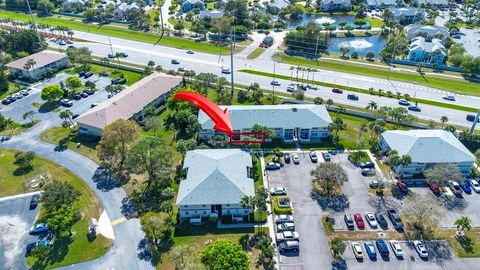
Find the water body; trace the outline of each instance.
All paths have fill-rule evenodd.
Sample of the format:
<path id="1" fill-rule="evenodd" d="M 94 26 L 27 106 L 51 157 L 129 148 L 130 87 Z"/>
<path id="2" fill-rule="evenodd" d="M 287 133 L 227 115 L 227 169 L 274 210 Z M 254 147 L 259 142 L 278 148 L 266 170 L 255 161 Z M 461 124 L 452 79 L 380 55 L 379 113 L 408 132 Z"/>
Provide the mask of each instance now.
<path id="1" fill-rule="evenodd" d="M 341 53 L 340 48 L 342 46 L 350 48 L 350 51 L 346 54 L 349 55 L 353 52 L 357 52 L 360 57 L 364 56 L 370 51 L 374 53 L 376 58 L 385 45 L 387 41 L 385 38 L 378 35 L 374 35 L 367 37 L 331 37 L 329 42 L 328 51 L 336 53 Z"/>
<path id="2" fill-rule="evenodd" d="M 328 23 L 337 27 L 337 29 L 340 29 L 339 22 L 344 21 L 349 25 L 356 27 L 354 23 L 355 19 L 355 16 L 349 15 L 311 15 L 303 14 L 301 19 L 293 19 L 287 22 L 287 29 L 294 29 L 298 26 L 303 26 L 310 22 L 313 22 L 321 26 L 323 23 Z"/>

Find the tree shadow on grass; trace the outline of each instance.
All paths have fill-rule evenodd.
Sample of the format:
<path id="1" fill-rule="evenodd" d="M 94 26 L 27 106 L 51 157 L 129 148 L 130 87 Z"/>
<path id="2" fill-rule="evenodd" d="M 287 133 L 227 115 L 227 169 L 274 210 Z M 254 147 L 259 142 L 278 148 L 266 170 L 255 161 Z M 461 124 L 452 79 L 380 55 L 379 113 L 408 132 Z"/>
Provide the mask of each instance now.
<path id="1" fill-rule="evenodd" d="M 14 176 L 21 176 L 26 175 L 31 172 L 33 171 L 33 166 L 30 166 L 26 167 L 19 167 L 14 170 L 13 173 Z"/>
<path id="2" fill-rule="evenodd" d="M 314 200 L 315 199 L 322 209 L 323 210 L 327 210 L 329 209 L 334 211 L 339 212 L 343 211 L 349 208 L 349 202 L 348 197 L 344 194 L 339 195 L 334 197 L 327 197 L 321 196 L 315 193 L 310 194 Z"/>
<path id="3" fill-rule="evenodd" d="M 49 258 L 49 263 L 52 264 L 63 261 L 69 250 L 69 246 L 73 241 L 73 239 L 69 236 L 65 237 L 63 237 L 56 240 L 54 242 L 53 246 L 52 246 Z"/>
<path id="4" fill-rule="evenodd" d="M 455 237 L 459 244 L 463 249 L 466 253 L 472 253 L 474 252 L 474 248 L 473 248 L 475 244 L 470 237 L 466 236 L 457 236 Z"/>
<path id="5" fill-rule="evenodd" d="M 39 107 L 38 112 L 41 113 L 48 113 L 53 111 L 59 107 L 60 106 L 59 103 L 55 102 L 45 102 Z"/>
<path id="6" fill-rule="evenodd" d="M 137 252 L 138 250 L 137 257 L 141 260 L 143 260 L 151 263 L 152 266 L 154 266 L 162 262 L 162 254 L 167 252 L 170 250 L 171 244 L 172 243 L 168 243 L 163 246 L 164 247 L 154 249 L 152 248 L 151 247 L 146 238 L 143 238 L 139 243 L 137 247 Z"/>

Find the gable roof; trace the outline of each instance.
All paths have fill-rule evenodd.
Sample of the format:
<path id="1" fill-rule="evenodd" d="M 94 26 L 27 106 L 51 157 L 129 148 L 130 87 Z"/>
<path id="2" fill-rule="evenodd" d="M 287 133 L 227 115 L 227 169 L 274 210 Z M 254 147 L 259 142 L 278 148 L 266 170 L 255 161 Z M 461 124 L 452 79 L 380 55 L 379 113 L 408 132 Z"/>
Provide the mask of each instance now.
<path id="1" fill-rule="evenodd" d="M 285 104 L 281 105 L 259 105 L 219 106 L 223 109 L 227 108 L 232 124 L 232 129 L 237 130 L 250 129 L 256 124 L 272 128 L 300 128 L 327 127 L 332 121 L 324 105 L 306 104 Z M 202 111 L 199 111 L 199 115 L 198 119 L 203 129 L 212 129 L 214 125 L 213 121 Z"/>
<path id="2" fill-rule="evenodd" d="M 447 54 L 445 47 L 441 41 L 442 40 L 436 39 L 432 39 L 432 41 L 430 42 L 426 42 L 425 38 L 421 37 L 416 37 L 414 38 L 413 38 L 411 43 L 409 46 L 410 51 L 419 50 L 425 52 L 432 53 L 436 51 L 439 51 L 442 55 L 446 56 Z"/>
<path id="3" fill-rule="evenodd" d="M 444 37 L 442 38 L 447 38 L 450 34 L 448 28 L 441 26 L 422 25 L 420 24 L 411 24 L 406 27 L 407 35 L 407 39 L 412 39 L 418 35 L 416 34 L 423 33 L 421 32 L 427 33 L 428 37 L 433 37 L 438 34 L 442 35 Z"/>
<path id="4" fill-rule="evenodd" d="M 252 167 L 252 160 L 250 154 L 239 149 L 203 149 L 199 150 L 188 151 L 185 158 L 183 168 L 188 170 L 186 179 L 180 182 L 179 190 L 176 201 L 177 205 L 193 205 L 216 204 L 238 204 L 243 196 L 254 196 L 254 186 L 253 179 L 247 177 L 247 167 Z"/>
<path id="5" fill-rule="evenodd" d="M 475 162 L 475 156 L 450 132 L 443 130 L 410 130 L 406 131 L 402 130 L 390 130 L 382 133 L 383 140 L 388 144 L 389 148 L 397 151 L 399 155 L 408 155 L 412 158 L 412 162 L 425 163 L 447 163 L 470 162 Z"/>
<path id="6" fill-rule="evenodd" d="M 52 63 L 56 62 L 65 58 L 67 58 L 67 54 L 54 51 L 51 51 L 45 50 L 40 52 L 39 52 L 25 57 L 9 63 L 5 66 L 8 68 L 13 68 L 23 70 L 25 70 L 24 67 L 28 60 L 32 59 L 36 62 L 33 69 L 37 69 L 45 66 Z"/>
<path id="7" fill-rule="evenodd" d="M 142 110 L 146 106 L 154 100 L 177 86 L 182 82 L 182 78 L 165 74 L 157 73 L 153 73 L 130 86 L 129 88 L 108 99 L 86 112 L 75 120 L 78 123 L 102 129 L 107 125 L 119 119 L 129 119 Z"/>
<path id="8" fill-rule="evenodd" d="M 390 8 L 390 10 L 392 13 L 394 17 L 409 16 L 415 16 L 418 14 L 423 14 L 423 11 L 416 8 L 409 8 L 404 7 L 400 8 Z"/>

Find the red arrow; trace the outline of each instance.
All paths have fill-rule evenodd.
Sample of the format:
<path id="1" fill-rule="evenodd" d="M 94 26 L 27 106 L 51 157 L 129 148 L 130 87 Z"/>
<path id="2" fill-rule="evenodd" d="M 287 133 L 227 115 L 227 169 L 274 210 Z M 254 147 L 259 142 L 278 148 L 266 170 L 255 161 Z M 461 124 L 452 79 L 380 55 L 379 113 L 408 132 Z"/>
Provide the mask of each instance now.
<path id="1" fill-rule="evenodd" d="M 215 124 L 213 129 L 224 133 L 230 136 L 234 133 L 233 132 L 231 122 L 227 109 L 223 110 L 220 108 L 208 98 L 195 92 L 187 91 L 183 91 L 181 92 L 177 92 L 174 97 L 174 100 L 184 100 L 190 102 L 194 104 L 210 117 Z"/>

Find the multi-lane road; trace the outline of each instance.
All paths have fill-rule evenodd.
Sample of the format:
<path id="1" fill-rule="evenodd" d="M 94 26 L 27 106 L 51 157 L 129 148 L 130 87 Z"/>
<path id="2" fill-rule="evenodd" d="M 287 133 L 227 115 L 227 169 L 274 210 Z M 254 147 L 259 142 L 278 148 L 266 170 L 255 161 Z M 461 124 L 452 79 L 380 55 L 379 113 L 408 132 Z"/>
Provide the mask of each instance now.
<path id="1" fill-rule="evenodd" d="M 144 65 L 151 60 L 155 61 L 156 65 L 160 65 L 165 69 L 176 69 L 180 67 L 198 72 L 211 72 L 230 79 L 230 75 L 221 73 L 221 67 L 230 67 L 230 55 L 216 55 L 196 52 L 192 55 L 181 49 L 161 46 L 124 39 L 110 37 L 111 47 L 108 37 L 85 32 L 75 31 L 75 37 L 87 42 L 77 42 L 75 46 L 87 46 L 95 56 L 104 57 L 113 50 L 126 52 L 129 56 L 121 61 L 137 64 Z M 399 91 L 420 98 L 448 103 L 442 97 L 449 92 L 416 84 L 415 82 L 407 83 L 328 70 L 319 69 L 315 76 L 315 80 L 329 83 L 366 89 L 372 87 L 394 92 Z M 250 60 L 246 58 L 247 53 L 240 53 L 234 56 L 235 83 L 247 85 L 253 82 L 258 82 L 262 88 L 271 89 L 270 83 L 273 78 L 237 72 L 241 69 L 250 69 L 273 73 L 274 69 L 274 63 L 270 56 L 275 52 L 275 47 L 268 50 L 256 60 Z M 369 101 L 374 100 L 381 106 L 399 106 L 396 99 L 373 96 L 366 94 L 359 94 L 359 101 L 348 100 L 345 94 L 341 95 L 331 93 L 330 88 L 320 87 L 315 91 L 307 91 L 305 95 L 313 97 L 331 98 L 336 102 L 359 107 L 365 107 Z M 450 123 L 467 127 L 472 124 L 465 119 L 467 112 L 440 107 L 420 104 L 422 112 L 411 112 L 417 117 L 439 121 L 441 116 L 447 116 Z M 480 97 L 468 96 L 455 94 L 456 101 L 452 103 L 473 107 L 480 107 Z M 282 63 L 275 63 L 275 73 L 290 76 L 291 74 L 290 65 Z M 275 91 L 286 92 L 286 88 L 289 83 L 289 80 L 280 80 L 281 86 L 275 87 Z M 250 51 L 257 46 L 261 40 L 260 35 L 255 35 L 254 42 L 245 50 Z M 177 65 L 171 63 L 171 59 L 176 59 L 181 63 Z M 275 33 L 279 36 L 283 33 Z"/>

